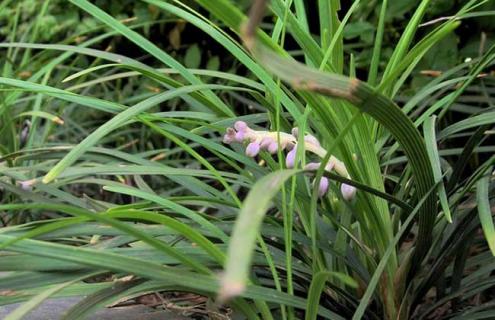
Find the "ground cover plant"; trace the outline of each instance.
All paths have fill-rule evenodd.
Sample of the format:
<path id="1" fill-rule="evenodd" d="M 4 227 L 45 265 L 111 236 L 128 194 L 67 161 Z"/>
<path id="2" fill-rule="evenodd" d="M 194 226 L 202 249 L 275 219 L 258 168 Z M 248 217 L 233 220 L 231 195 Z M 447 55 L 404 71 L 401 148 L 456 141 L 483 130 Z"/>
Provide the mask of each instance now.
<path id="1" fill-rule="evenodd" d="M 82 319 L 105 307 L 148 301 L 154 308 L 178 310 L 194 318 L 231 319 L 490 319 L 495 317 L 495 229 L 493 221 L 494 109 L 494 3 L 481 0 L 459 1 L 218 0 L 66 1 L 0 1 L 2 75 L 0 79 L 0 306 L 22 302 L 7 319 L 21 319 L 50 297 L 86 296 L 66 312 L 64 319 Z"/>

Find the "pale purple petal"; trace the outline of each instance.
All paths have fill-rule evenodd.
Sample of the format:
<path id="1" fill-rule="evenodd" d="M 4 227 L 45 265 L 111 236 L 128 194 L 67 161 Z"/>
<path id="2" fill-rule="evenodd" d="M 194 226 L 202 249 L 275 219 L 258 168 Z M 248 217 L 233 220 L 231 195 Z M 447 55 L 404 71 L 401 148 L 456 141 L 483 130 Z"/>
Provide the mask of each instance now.
<path id="1" fill-rule="evenodd" d="M 19 182 L 21 189 L 25 190 L 26 191 L 31 191 L 33 188 L 33 186 L 36 181 L 37 180 L 33 179 L 31 180 L 19 181 Z"/>
<path id="2" fill-rule="evenodd" d="M 297 140 L 298 134 L 298 127 L 294 127 L 291 132 L 291 133 Z"/>
<path id="3" fill-rule="evenodd" d="M 235 137 L 236 133 L 234 129 L 232 128 L 227 128 L 226 132 L 223 138 L 223 142 L 227 144 L 229 144 L 235 141 Z"/>
<path id="4" fill-rule="evenodd" d="M 264 137 L 266 138 L 263 138 L 260 144 L 261 149 L 265 149 L 267 150 L 270 144 L 273 144 L 271 143 L 275 142 L 272 138 L 268 137 Z"/>
<path id="5" fill-rule="evenodd" d="M 267 149 L 270 154 L 275 154 L 278 150 L 278 143 L 274 141 L 275 142 L 273 142 L 269 145 Z"/>
<path id="6" fill-rule="evenodd" d="M 297 148 L 293 148 L 290 152 L 287 153 L 286 160 L 286 167 L 289 168 L 293 168 L 295 164 L 295 161 Z"/>
<path id="7" fill-rule="evenodd" d="M 319 185 L 318 192 L 319 197 L 323 197 L 327 192 L 329 188 L 329 182 L 328 178 L 324 177 L 321 177 Z"/>
<path id="8" fill-rule="evenodd" d="M 223 143 L 228 144 L 230 144 L 235 141 L 234 140 L 232 137 L 233 136 L 230 136 L 227 134 L 226 133 L 223 137 Z"/>
<path id="9" fill-rule="evenodd" d="M 238 131 L 244 131 L 248 128 L 247 124 L 243 121 L 236 121 L 234 125 L 234 128 Z"/>
<path id="10" fill-rule="evenodd" d="M 322 163 L 311 162 L 309 163 L 307 163 L 304 168 L 305 170 L 309 170 L 314 171 L 318 170 L 321 164 Z"/>
<path id="11" fill-rule="evenodd" d="M 334 168 L 335 164 L 335 162 L 333 161 L 329 161 L 326 166 L 325 169 L 326 171 L 330 171 Z"/>
<path id="12" fill-rule="evenodd" d="M 349 201 L 353 199 L 356 193 L 356 188 L 350 185 L 343 183 L 341 186 L 341 191 L 343 198 L 347 201 Z"/>
<path id="13" fill-rule="evenodd" d="M 250 157 L 254 157 L 259 153 L 260 149 L 260 144 L 256 142 L 252 142 L 248 144 L 246 148 L 246 155 Z"/>
<path id="14" fill-rule="evenodd" d="M 316 137 L 315 137 L 311 135 L 306 135 L 304 138 L 305 142 L 307 142 L 317 146 L 320 146 L 320 144 Z"/>
<path id="15" fill-rule="evenodd" d="M 238 142 L 243 142 L 245 138 L 245 131 L 240 131 L 236 132 L 235 136 L 235 140 Z"/>

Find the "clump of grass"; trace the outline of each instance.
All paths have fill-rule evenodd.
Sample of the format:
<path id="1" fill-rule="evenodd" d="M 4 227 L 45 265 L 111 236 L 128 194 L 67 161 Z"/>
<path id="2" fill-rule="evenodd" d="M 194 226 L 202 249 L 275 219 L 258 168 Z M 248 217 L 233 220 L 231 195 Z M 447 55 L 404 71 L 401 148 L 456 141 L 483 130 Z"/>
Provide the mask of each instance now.
<path id="1" fill-rule="evenodd" d="M 302 0 L 254 1 L 249 17 L 231 0 L 195 0 L 196 7 L 181 1 L 143 0 L 144 4 L 170 18 L 159 21 L 122 21 L 86 0 L 70 0 L 74 8 L 102 24 L 84 34 L 72 35 L 62 44 L 38 44 L 35 36 L 27 42 L 14 31 L 8 42 L 0 44 L 2 61 L 8 61 L 2 75 L 0 188 L 1 192 L 0 271 L 9 271 L 0 280 L 0 304 L 25 302 L 8 319 L 19 319 L 49 297 L 88 296 L 65 314 L 66 319 L 85 318 L 97 309 L 154 292 L 193 292 L 208 298 L 204 312 L 218 315 L 222 303 L 242 318 L 257 319 L 425 319 L 442 309 L 444 318 L 465 319 L 494 316 L 492 298 L 495 240 L 492 209 L 494 147 L 488 138 L 494 123 L 492 67 L 495 60 L 495 47 L 480 46 L 478 56 L 438 73 L 415 90 L 410 82 L 423 58 L 466 20 L 492 14 L 481 7 L 488 1 L 467 1 L 455 15 L 422 25 L 431 1 L 421 0 L 390 53 L 385 50 L 389 0 L 380 4 L 369 57 L 356 64 L 355 54 L 344 41 L 355 16 L 366 15 L 365 2 L 356 1 L 343 13 L 339 1 L 318 1 L 310 5 Z M 159 24 L 179 33 L 185 21 L 218 43 L 237 67 L 237 74 L 209 69 L 194 69 L 184 66 L 207 55 L 190 50 L 186 58 L 172 54 L 140 33 Z M 144 60 L 116 53 L 101 44 L 117 35 L 146 55 Z M 318 11 L 318 32 L 315 36 L 309 10 Z M 32 72 L 16 78 L 29 61 Z M 43 9 L 33 29 L 46 13 Z M 294 56 L 294 45 L 302 55 Z"/>

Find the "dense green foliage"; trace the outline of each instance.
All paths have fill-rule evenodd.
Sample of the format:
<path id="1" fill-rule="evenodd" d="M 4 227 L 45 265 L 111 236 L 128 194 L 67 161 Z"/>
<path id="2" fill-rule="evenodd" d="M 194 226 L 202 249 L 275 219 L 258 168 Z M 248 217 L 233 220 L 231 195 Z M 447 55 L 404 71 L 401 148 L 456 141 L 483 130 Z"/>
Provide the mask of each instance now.
<path id="1" fill-rule="evenodd" d="M 0 302 L 0 306 L 24 301 L 7 319 L 19 319 L 50 297 L 88 296 L 65 314 L 66 319 L 82 319 L 100 308 L 155 292 L 163 298 L 190 292 L 206 298 L 195 316 L 242 319 L 485 319 L 495 318 L 495 231 L 493 219 L 494 112 L 495 6 L 493 1 L 410 0 L 398 1 L 289 0 L 255 1 L 218 0 L 66 1 L 0 1 L 0 62 L 0 273 Z M 259 150 L 259 141 L 235 137 L 241 133 L 269 139 L 274 151 Z M 315 162 L 331 163 L 310 169 Z"/>

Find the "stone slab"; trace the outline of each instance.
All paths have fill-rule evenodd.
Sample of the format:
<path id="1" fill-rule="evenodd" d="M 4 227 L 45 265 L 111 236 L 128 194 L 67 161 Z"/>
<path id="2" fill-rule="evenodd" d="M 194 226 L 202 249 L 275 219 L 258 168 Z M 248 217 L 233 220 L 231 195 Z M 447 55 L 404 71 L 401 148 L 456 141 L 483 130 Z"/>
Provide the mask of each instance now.
<path id="1" fill-rule="evenodd" d="M 102 320 L 186 320 L 190 319 L 168 311 L 157 311 L 143 305 L 138 305 L 136 306 L 132 306 L 109 308 L 100 310 L 88 318 L 89 320 L 93 319 Z M 71 298 L 49 299 L 35 309 L 23 318 L 25 320 L 59 320 L 69 308 L 74 305 L 83 298 L 75 298 Z M 12 304 L 14 305 L 0 306 L 0 319 L 4 319 L 7 315 L 19 306 L 19 304 Z"/>

